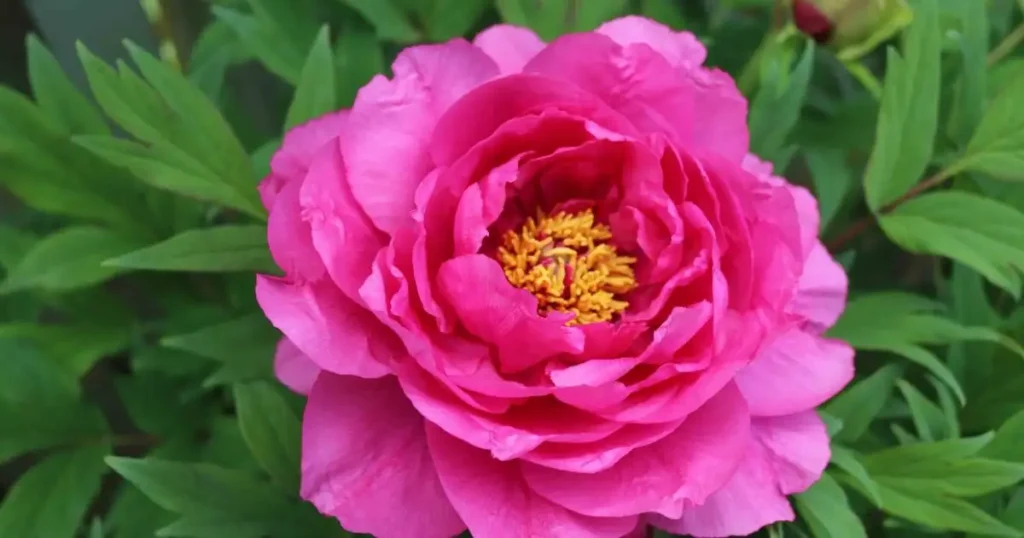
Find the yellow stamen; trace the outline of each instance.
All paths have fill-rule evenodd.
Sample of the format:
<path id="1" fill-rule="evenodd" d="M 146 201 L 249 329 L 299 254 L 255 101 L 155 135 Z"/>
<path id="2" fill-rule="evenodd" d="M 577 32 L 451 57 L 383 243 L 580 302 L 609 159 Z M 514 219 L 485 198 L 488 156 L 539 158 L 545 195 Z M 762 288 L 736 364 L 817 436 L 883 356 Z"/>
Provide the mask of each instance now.
<path id="1" fill-rule="evenodd" d="M 610 228 L 604 224 L 596 224 L 593 212 L 588 209 L 577 213 L 569 214 L 562 212 L 552 215 L 528 219 L 518 233 L 509 230 L 504 236 L 496 255 L 510 283 L 535 295 L 538 300 L 538 309 L 542 314 L 551 311 L 570 312 L 576 315 L 569 325 L 584 324 L 611 320 L 626 309 L 629 304 L 620 298 L 636 286 L 635 275 L 632 267 L 636 258 L 619 255 L 615 247 L 607 242 L 612 236 Z"/>

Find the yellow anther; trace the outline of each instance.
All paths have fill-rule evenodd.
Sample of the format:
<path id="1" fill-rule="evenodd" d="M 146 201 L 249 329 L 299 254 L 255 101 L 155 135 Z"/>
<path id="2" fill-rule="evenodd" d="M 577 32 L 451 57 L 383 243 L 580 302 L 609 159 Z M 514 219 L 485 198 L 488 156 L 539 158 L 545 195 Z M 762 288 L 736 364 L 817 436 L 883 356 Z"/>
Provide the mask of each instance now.
<path id="1" fill-rule="evenodd" d="M 537 296 L 539 311 L 543 313 L 551 311 L 572 312 L 576 317 L 567 324 L 572 325 L 609 321 L 628 307 L 628 303 L 620 298 L 637 286 L 634 271 L 635 258 L 619 255 L 615 247 L 606 242 L 613 236 L 608 225 L 596 223 L 594 213 L 589 209 L 576 213 L 560 213 L 528 219 L 519 232 L 509 231 L 503 237 L 497 256 L 510 283 Z"/>

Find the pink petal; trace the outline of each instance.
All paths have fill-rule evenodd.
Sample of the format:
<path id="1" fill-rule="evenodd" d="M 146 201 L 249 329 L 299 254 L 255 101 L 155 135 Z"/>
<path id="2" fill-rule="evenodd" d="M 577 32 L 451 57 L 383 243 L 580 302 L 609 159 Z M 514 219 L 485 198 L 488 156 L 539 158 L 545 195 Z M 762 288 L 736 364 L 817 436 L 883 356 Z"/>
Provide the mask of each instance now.
<path id="1" fill-rule="evenodd" d="M 543 41 L 532 31 L 528 29 L 511 25 L 499 24 L 488 28 L 478 34 L 472 43 L 482 50 L 495 61 L 503 75 L 520 73 L 524 65 L 544 47 Z"/>
<path id="2" fill-rule="evenodd" d="M 755 417 L 752 422 L 752 431 L 759 443 L 765 447 L 775 473 L 780 491 L 784 494 L 802 493 L 820 478 L 830 459 L 830 442 L 825 425 L 818 415 L 812 410 L 781 417 Z"/>
<path id="3" fill-rule="evenodd" d="M 663 134 L 680 147 L 686 141 L 699 112 L 694 107 L 693 95 L 674 73 L 670 64 L 662 57 L 647 47 L 621 47 L 608 37 L 593 33 L 566 35 L 554 41 L 527 64 L 523 71 L 543 75 L 568 82 L 592 93 L 629 119 L 642 132 Z"/>
<path id="4" fill-rule="evenodd" d="M 537 536 L 573 538 L 581 537 L 606 538 L 619 538 L 633 529 L 637 521 L 635 515 L 613 518 L 600 518 L 581 515 L 547 500 L 533 492 L 521 475 L 517 463 L 496 461 L 485 451 L 469 446 L 434 426 L 428 424 L 427 431 L 428 444 L 444 489 L 456 510 L 473 535 L 490 538 L 517 538 Z"/>
<path id="5" fill-rule="evenodd" d="M 792 329 L 778 336 L 763 349 L 760 355 L 736 376 L 736 381 L 748 403 L 752 416 L 780 416 L 813 409 L 838 393 L 854 376 L 853 349 L 846 343 L 816 336 L 799 329 Z"/>
<path id="6" fill-rule="evenodd" d="M 817 331 L 822 332 L 833 325 L 842 313 L 845 307 L 847 294 L 847 276 L 843 268 L 831 256 L 822 244 L 817 243 L 811 251 L 804 265 L 795 297 L 788 307 L 791 311 L 809 320 Z"/>
<path id="7" fill-rule="evenodd" d="M 302 217 L 302 212 L 299 201 L 299 194 L 302 183 L 301 179 L 286 184 L 275 198 L 274 204 L 270 211 L 267 227 L 267 236 L 269 248 L 276 263 L 289 277 L 308 281 L 317 280 L 324 276 L 325 267 L 313 244 L 310 226 Z"/>
<path id="8" fill-rule="evenodd" d="M 456 102 L 438 121 L 431 144 L 430 152 L 435 164 L 448 166 L 468 154 L 473 146 L 492 135 L 505 123 L 527 115 L 537 115 L 542 111 L 560 112 L 565 116 L 590 120 L 597 125 L 620 136 L 635 138 L 639 136 L 635 127 L 626 119 L 593 94 L 557 79 L 533 74 L 520 74 L 501 77 L 483 84 L 469 92 Z"/>
<path id="9" fill-rule="evenodd" d="M 280 279 L 259 275 L 257 279 L 256 297 L 268 319 L 276 327 L 319 367 L 333 373 L 372 378 L 387 375 L 390 371 L 388 364 L 399 354 L 394 335 L 381 325 L 370 313 L 347 298 L 331 283 L 326 281 L 293 283 Z"/>
<path id="10" fill-rule="evenodd" d="M 260 185 L 259 189 L 263 203 L 269 209 L 273 206 L 275 197 L 285 184 L 295 180 L 301 180 L 305 175 L 316 153 L 326 144 L 340 135 L 347 123 L 348 111 L 342 110 L 337 112 L 327 114 L 295 127 L 286 133 L 281 146 L 275 153 L 270 161 L 271 173 Z"/>
<path id="11" fill-rule="evenodd" d="M 546 443 L 522 457 L 522 459 L 545 467 L 576 473 L 594 473 L 610 468 L 635 449 L 650 445 L 673 433 L 680 426 L 681 420 L 657 424 L 629 424 L 605 438 L 588 443 L 573 444 L 563 443 Z"/>
<path id="12" fill-rule="evenodd" d="M 287 338 L 282 338 L 277 346 L 274 358 L 274 371 L 277 378 L 287 387 L 298 394 L 308 395 L 321 370 Z"/>
<path id="13" fill-rule="evenodd" d="M 519 371 L 561 353 L 578 353 L 583 350 L 584 336 L 580 328 L 564 326 L 570 315 L 550 313 L 545 318 L 537 313 L 537 299 L 530 293 L 510 285 L 496 260 L 482 255 L 470 255 L 444 262 L 439 272 L 437 285 L 439 294 L 456 313 L 466 330 L 496 347 L 501 371 Z"/>
<path id="14" fill-rule="evenodd" d="M 393 378 L 370 380 L 324 373 L 316 382 L 309 397 L 303 422 L 301 495 L 325 514 L 336 517 L 346 530 L 359 533 L 368 533 L 381 538 L 406 538 L 410 536 L 429 538 L 448 538 L 466 529 L 442 488 L 427 446 L 423 420 L 409 403 Z"/>
<path id="15" fill-rule="evenodd" d="M 334 282 L 353 301 L 361 301 L 358 290 L 369 275 L 371 265 L 378 251 L 382 248 L 385 239 L 373 226 L 352 195 L 340 149 L 337 144 L 332 144 L 319 151 L 313 160 L 306 178 L 303 182 L 299 195 L 304 220 L 308 222 L 313 244 Z"/>
<path id="16" fill-rule="evenodd" d="M 672 66 L 691 69 L 702 65 L 706 57 L 706 49 L 691 32 L 677 32 L 666 26 L 650 19 L 637 16 L 627 16 L 603 23 L 595 32 L 608 36 L 620 45 L 643 44 L 649 46 L 663 56 Z"/>
<path id="17" fill-rule="evenodd" d="M 573 511 L 587 515 L 603 517 L 626 516 L 646 512 L 657 512 L 670 517 L 680 517 L 685 506 L 702 502 L 728 480 L 746 450 L 750 437 L 749 417 L 742 396 L 734 386 L 729 385 L 688 417 L 676 431 L 654 444 L 633 451 L 609 469 L 591 474 L 579 474 L 555 470 L 528 463 L 523 464 L 524 477 L 532 489 L 544 497 Z"/>
<path id="18" fill-rule="evenodd" d="M 690 136 L 685 147 L 699 148 L 714 152 L 736 163 L 741 162 L 749 147 L 749 131 L 747 125 L 747 117 L 748 103 L 729 74 L 717 69 L 708 69 L 699 67 L 682 73 L 686 83 L 693 89 L 694 109 L 699 112 L 696 124 L 692 127 Z"/>
<path id="19" fill-rule="evenodd" d="M 687 508 L 680 518 L 674 520 L 656 515 L 650 518 L 654 525 L 670 532 L 691 535 L 697 538 L 715 538 L 731 536 L 745 536 L 753 533 L 765 526 L 780 521 L 792 521 L 795 516 L 785 496 L 778 491 L 770 458 L 765 448 L 754 442 L 731 478 L 722 488 L 710 495 L 703 504 Z"/>
<path id="20" fill-rule="evenodd" d="M 352 193 L 376 227 L 387 232 L 393 232 L 410 218 L 414 205 L 414 194 L 417 187 L 433 166 L 428 153 L 428 145 L 438 118 L 462 95 L 498 73 L 495 63 L 480 50 L 463 40 L 454 40 L 444 44 L 409 47 L 400 53 L 393 66 L 394 76 L 391 80 L 378 76 L 360 90 L 349 118 L 348 126 L 341 137 L 342 147 Z"/>

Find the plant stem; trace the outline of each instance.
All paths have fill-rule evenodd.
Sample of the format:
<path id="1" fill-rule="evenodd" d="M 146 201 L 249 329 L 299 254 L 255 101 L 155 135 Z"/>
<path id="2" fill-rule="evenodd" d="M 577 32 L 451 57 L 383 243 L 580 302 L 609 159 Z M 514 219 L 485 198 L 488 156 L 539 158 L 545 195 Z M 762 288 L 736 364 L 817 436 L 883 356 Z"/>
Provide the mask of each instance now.
<path id="1" fill-rule="evenodd" d="M 994 65 L 1013 52 L 1024 40 L 1024 23 L 1018 26 L 999 43 L 989 54 L 987 58 L 988 67 Z"/>
<path id="2" fill-rule="evenodd" d="M 878 210 L 877 215 L 883 216 L 892 212 L 903 204 L 921 194 L 941 184 L 954 175 L 959 169 L 958 165 L 954 165 L 918 183 L 902 195 Z M 876 214 L 870 214 L 853 223 L 825 245 L 833 253 L 841 252 L 844 247 L 866 230 L 876 221 Z"/>

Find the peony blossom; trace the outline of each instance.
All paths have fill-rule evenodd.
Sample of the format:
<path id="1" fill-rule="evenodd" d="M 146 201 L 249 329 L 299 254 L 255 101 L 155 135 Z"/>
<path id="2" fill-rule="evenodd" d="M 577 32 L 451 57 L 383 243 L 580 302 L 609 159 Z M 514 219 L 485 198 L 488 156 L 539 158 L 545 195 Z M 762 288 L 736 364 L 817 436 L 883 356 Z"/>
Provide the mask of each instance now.
<path id="1" fill-rule="evenodd" d="M 260 276 L 255 292 L 267 317 L 284 335 L 274 365 L 282 382 L 309 397 L 303 421 L 301 495 L 348 530 L 388 538 L 447 538 L 468 529 L 477 538 L 566 537 L 624 537 L 648 525 L 699 537 L 742 535 L 795 516 L 786 495 L 803 491 L 819 478 L 830 457 L 827 431 L 813 409 L 838 392 L 854 375 L 851 348 L 821 336 L 845 307 L 846 277 L 817 239 L 818 211 L 811 194 L 773 175 L 771 167 L 748 152 L 747 104 L 727 74 L 702 66 L 706 51 L 693 35 L 630 16 L 546 44 L 527 29 L 495 25 L 474 39 L 407 48 L 395 59 L 392 78 L 377 76 L 360 91 L 352 108 L 322 117 L 289 131 L 260 190 L 269 212 L 268 243 L 284 277 Z"/>

